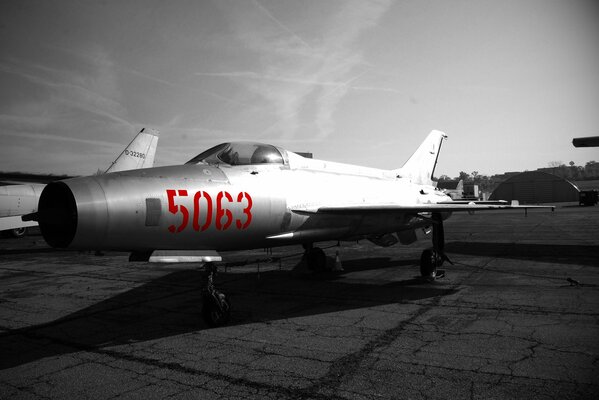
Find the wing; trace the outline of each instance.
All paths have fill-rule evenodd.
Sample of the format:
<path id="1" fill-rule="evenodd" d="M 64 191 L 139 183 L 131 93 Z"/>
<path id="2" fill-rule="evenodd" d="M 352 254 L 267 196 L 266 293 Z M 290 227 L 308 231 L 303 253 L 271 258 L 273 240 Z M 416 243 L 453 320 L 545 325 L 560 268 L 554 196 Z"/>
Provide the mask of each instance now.
<path id="1" fill-rule="evenodd" d="M 449 202 L 445 202 L 426 204 L 402 205 L 391 204 L 371 205 L 331 206 L 324 206 L 316 208 L 294 209 L 292 211 L 299 214 L 342 214 L 346 215 L 365 214 L 385 214 L 408 213 L 443 212 L 467 212 L 497 210 L 531 209 L 536 208 L 550 208 L 553 212 L 556 206 L 523 205 L 519 205 L 518 202 L 507 203 L 506 201 L 453 201 Z"/>

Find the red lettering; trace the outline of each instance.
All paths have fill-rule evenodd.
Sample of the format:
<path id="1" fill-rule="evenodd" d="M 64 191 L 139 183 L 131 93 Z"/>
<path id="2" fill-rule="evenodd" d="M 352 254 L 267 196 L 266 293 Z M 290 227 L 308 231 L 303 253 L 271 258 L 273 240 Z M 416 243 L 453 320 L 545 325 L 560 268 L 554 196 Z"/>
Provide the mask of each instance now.
<path id="1" fill-rule="evenodd" d="M 167 190 L 168 204 L 168 208 L 171 213 L 175 215 L 180 211 L 183 215 L 181 224 L 177 228 L 175 225 L 171 225 L 167 228 L 171 233 L 180 232 L 187 226 L 189 218 L 189 213 L 187 208 L 183 205 L 176 205 L 174 199 L 177 194 L 182 197 L 188 195 L 187 190 L 177 190 L 179 191 L 171 190 Z"/>
<path id="2" fill-rule="evenodd" d="M 234 202 L 232 195 L 226 191 L 222 191 L 217 194 L 215 204 L 210 194 L 205 191 L 198 191 L 194 194 L 193 201 L 192 227 L 195 232 L 202 232 L 208 230 L 215 218 L 215 225 L 218 230 L 226 230 L 232 225 L 234 218 L 231 206 Z M 168 206 L 168 210 L 171 214 L 176 215 L 180 213 L 182 217 L 180 225 L 172 225 L 168 226 L 168 230 L 172 233 L 181 232 L 187 227 L 190 217 L 190 213 L 186 206 L 177 203 L 175 197 L 188 197 L 188 190 L 167 190 Z M 233 207 L 241 214 L 236 215 L 235 224 L 238 230 L 248 229 L 252 221 L 252 211 L 253 201 L 249 193 L 245 192 L 240 192 L 237 196 L 236 201 L 240 208 Z M 214 207 L 216 210 L 213 215 Z"/>
<path id="3" fill-rule="evenodd" d="M 247 206 L 243 210 L 244 215 L 245 213 L 246 219 L 242 224 L 241 218 L 236 220 L 236 224 L 237 228 L 241 230 L 246 229 L 250 225 L 252 218 L 251 209 L 253 204 L 252 200 L 250 196 L 247 192 L 240 192 L 237 198 L 237 202 L 241 204 L 244 197 L 247 201 Z"/>
<path id="4" fill-rule="evenodd" d="M 230 210 L 223 207 L 223 197 L 225 197 L 230 204 L 233 201 L 232 196 L 228 192 L 222 191 L 218 193 L 216 201 L 216 228 L 219 230 L 225 230 L 229 228 L 233 220 L 232 212 Z M 223 225 L 222 221 L 223 217 L 227 217 Z"/>
<path id="5" fill-rule="evenodd" d="M 212 221 L 212 199 L 210 195 L 206 192 L 198 191 L 194 196 L 194 204 L 193 227 L 194 231 L 203 231 L 207 230 L 210 225 Z M 199 220 L 201 212 L 200 202 L 201 198 L 205 198 L 206 208 L 206 215 L 205 219 L 204 224 L 200 226 Z"/>

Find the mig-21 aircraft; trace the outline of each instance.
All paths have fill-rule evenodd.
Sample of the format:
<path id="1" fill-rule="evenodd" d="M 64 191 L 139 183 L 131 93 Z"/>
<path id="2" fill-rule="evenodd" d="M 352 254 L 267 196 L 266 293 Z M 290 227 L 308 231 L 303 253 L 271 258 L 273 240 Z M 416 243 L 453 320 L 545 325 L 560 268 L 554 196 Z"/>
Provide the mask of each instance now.
<path id="1" fill-rule="evenodd" d="M 443 223 L 453 212 L 536 207 L 501 202 L 455 201 L 434 186 L 432 178 L 441 145 L 447 135 L 435 129 L 402 167 L 394 170 L 384 170 L 307 158 L 273 145 L 248 142 L 223 143 L 201 153 L 182 165 L 117 172 L 50 183 L 41 194 L 38 213 L 29 217 L 38 219 L 43 237 L 52 247 L 73 249 L 130 251 L 132 260 L 206 262 L 211 269 L 204 293 L 203 315 L 211 325 L 218 325 L 228 321 L 229 301 L 212 284 L 213 261 L 220 261 L 219 251 L 267 248 L 292 244 L 303 244 L 307 265 L 316 271 L 326 266 L 325 252 L 314 244 L 319 242 L 367 239 L 384 247 L 396 243 L 408 244 L 417 240 L 415 229 L 432 226 L 432 247 L 422 252 L 420 270 L 424 277 L 434 279 L 438 267 L 445 261 Z"/>

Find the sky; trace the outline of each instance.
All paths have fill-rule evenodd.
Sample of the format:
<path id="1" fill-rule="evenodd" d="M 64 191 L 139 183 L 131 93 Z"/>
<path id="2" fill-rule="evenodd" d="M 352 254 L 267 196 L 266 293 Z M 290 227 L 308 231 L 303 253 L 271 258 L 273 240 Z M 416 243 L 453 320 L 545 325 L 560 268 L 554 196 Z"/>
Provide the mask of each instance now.
<path id="1" fill-rule="evenodd" d="M 399 168 L 433 128 L 447 133 L 435 175 L 457 176 L 461 171 L 489 174 L 537 169 L 555 161 L 583 163 L 599 159 L 599 148 L 573 148 L 572 137 L 599 136 L 599 2 L 590 0 L 475 0 L 403 1 L 331 0 L 55 1 L 7 0 L 0 2 L 0 171 L 86 175 L 107 168 L 140 128 L 149 127 L 161 131 L 155 166 L 181 164 L 212 145 L 237 140 L 271 143 L 293 151 L 313 152 L 315 158 L 388 169 Z"/>

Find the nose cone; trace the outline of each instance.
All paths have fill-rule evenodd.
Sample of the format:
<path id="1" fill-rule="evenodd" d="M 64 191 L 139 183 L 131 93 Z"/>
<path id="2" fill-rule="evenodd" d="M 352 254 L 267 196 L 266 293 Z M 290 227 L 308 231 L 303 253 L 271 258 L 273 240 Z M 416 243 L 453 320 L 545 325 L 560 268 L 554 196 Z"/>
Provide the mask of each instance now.
<path id="1" fill-rule="evenodd" d="M 41 232 L 44 238 L 49 245 L 53 247 L 64 248 L 68 247 L 72 242 L 76 232 L 78 216 L 76 202 L 72 192 L 68 185 L 63 182 L 54 182 L 47 185 L 44 189 L 40 197 L 38 208 L 38 220 Z"/>

